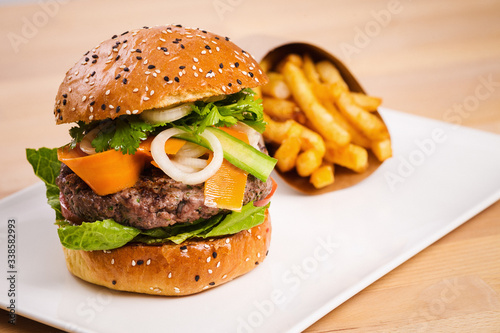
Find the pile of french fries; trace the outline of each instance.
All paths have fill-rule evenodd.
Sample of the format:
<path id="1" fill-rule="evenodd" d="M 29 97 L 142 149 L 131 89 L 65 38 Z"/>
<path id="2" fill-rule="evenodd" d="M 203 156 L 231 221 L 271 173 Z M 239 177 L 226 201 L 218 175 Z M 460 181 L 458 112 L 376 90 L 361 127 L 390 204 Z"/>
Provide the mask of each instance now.
<path id="1" fill-rule="evenodd" d="M 275 68 L 270 68 L 270 64 L 263 60 L 261 66 L 269 77 L 269 82 L 258 91 L 262 98 L 267 126 L 264 135 L 265 140 L 278 147 L 274 156 L 278 160 L 277 167 L 282 173 L 294 169 L 302 177 L 309 177 L 309 181 L 318 189 L 334 183 L 334 165 L 340 165 L 360 174 L 368 168 L 368 148 L 372 151 L 379 161 L 383 161 L 392 156 L 391 142 L 387 128 L 381 119 L 373 113 L 381 104 L 382 99 L 351 91 L 333 63 L 327 60 L 315 62 L 307 55 L 289 54 Z"/>

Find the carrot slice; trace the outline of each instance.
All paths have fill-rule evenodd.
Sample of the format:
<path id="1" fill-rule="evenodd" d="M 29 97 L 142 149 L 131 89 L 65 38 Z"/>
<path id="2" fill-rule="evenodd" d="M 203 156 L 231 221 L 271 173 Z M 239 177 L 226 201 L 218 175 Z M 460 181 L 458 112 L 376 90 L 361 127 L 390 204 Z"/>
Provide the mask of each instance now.
<path id="1" fill-rule="evenodd" d="M 139 178 L 139 175 L 143 168 L 145 161 L 144 155 L 140 154 L 132 155 L 124 154 L 120 151 L 110 150 L 95 154 L 83 156 L 79 148 L 71 149 L 67 146 L 58 149 L 58 159 L 65 164 L 79 176 L 82 180 L 86 182 L 95 193 L 101 196 L 117 192 L 134 185 Z"/>
<path id="2" fill-rule="evenodd" d="M 217 173 L 208 179 L 205 183 L 204 193 L 206 206 L 237 211 L 241 211 L 248 173 L 236 167 L 224 159 L 222 164 Z M 222 127 L 220 129 L 237 138 L 247 143 L 248 143 L 248 138 L 246 134 L 230 128 Z"/>

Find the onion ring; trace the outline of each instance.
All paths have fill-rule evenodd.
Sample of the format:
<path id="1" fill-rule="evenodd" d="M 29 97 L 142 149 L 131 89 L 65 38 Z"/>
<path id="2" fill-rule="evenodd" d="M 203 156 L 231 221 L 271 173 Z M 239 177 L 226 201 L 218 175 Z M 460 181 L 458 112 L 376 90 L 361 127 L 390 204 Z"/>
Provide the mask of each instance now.
<path id="1" fill-rule="evenodd" d="M 208 131 L 205 131 L 199 135 L 206 139 L 213 152 L 213 157 L 210 163 L 200 171 L 191 173 L 180 170 L 169 158 L 164 149 L 165 143 L 170 137 L 187 132 L 177 128 L 170 128 L 159 133 L 153 140 L 151 144 L 151 151 L 153 158 L 159 167 L 170 177 L 175 180 L 188 185 L 193 185 L 202 183 L 215 174 L 222 164 L 223 158 L 223 152 L 221 144 L 217 137 Z"/>
<path id="2" fill-rule="evenodd" d="M 141 117 L 148 122 L 154 124 L 168 123 L 179 119 L 191 113 L 192 109 L 192 103 L 187 103 L 176 106 L 164 108 L 147 110 L 141 113 Z"/>

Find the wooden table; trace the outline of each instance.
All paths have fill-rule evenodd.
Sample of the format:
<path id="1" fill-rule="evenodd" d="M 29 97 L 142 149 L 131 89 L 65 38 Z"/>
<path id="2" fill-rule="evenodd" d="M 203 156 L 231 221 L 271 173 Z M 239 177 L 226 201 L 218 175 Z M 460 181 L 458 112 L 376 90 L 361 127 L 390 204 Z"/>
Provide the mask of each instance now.
<path id="1" fill-rule="evenodd" d="M 54 96 L 65 73 L 85 50 L 118 32 L 145 25 L 176 23 L 204 28 L 230 37 L 249 51 L 256 53 L 280 40 L 308 41 L 328 49 L 344 61 L 369 93 L 383 97 L 387 107 L 444 121 L 457 121 L 465 126 L 500 134 L 500 1 L 365 0 L 357 1 L 245 1 L 241 0 L 185 1 L 67 1 L 48 0 L 33 4 L 0 7 L 0 28 L 2 39 L 2 57 L 0 61 L 0 148 L 2 152 L 0 199 L 37 181 L 25 159 L 24 147 L 59 146 L 68 142 L 67 126 L 54 126 L 52 115 Z M 341 331 L 356 332 L 374 331 L 383 332 L 499 332 L 500 325 L 500 201 L 376 282 L 331 312 L 309 328 L 307 332 Z M 19 317 L 16 327 L 8 324 L 4 315 L 0 325 L 1 332 L 54 332 L 53 328 Z M 490 81 L 489 92 L 478 97 L 478 88 L 486 81 Z"/>

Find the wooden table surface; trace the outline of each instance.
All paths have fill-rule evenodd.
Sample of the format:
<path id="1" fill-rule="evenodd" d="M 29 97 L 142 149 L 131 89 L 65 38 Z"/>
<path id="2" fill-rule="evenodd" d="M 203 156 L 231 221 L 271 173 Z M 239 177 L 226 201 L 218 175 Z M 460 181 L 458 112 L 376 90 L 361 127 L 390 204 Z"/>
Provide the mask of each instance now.
<path id="1" fill-rule="evenodd" d="M 0 63 L 0 148 L 2 152 L 0 198 L 7 196 L 37 181 L 25 159 L 24 147 L 59 146 L 68 142 L 67 126 L 54 126 L 52 114 L 54 97 L 64 74 L 84 51 L 116 33 L 145 25 L 173 23 L 199 27 L 230 37 L 247 50 L 258 55 L 280 41 L 307 41 L 329 50 L 343 60 L 368 92 L 384 98 L 384 106 L 406 112 L 500 134 L 500 1 L 365 0 L 355 1 L 246 1 L 242 0 L 180 1 L 147 1 L 42 0 L 28 4 L 0 7 L 1 56 Z M 493 205 L 335 309 L 309 328 L 306 332 L 500 332 L 500 201 Z M 7 324 L 7 315 L 1 315 L 0 332 L 54 332 L 52 328 L 18 316 L 17 326 Z"/>

